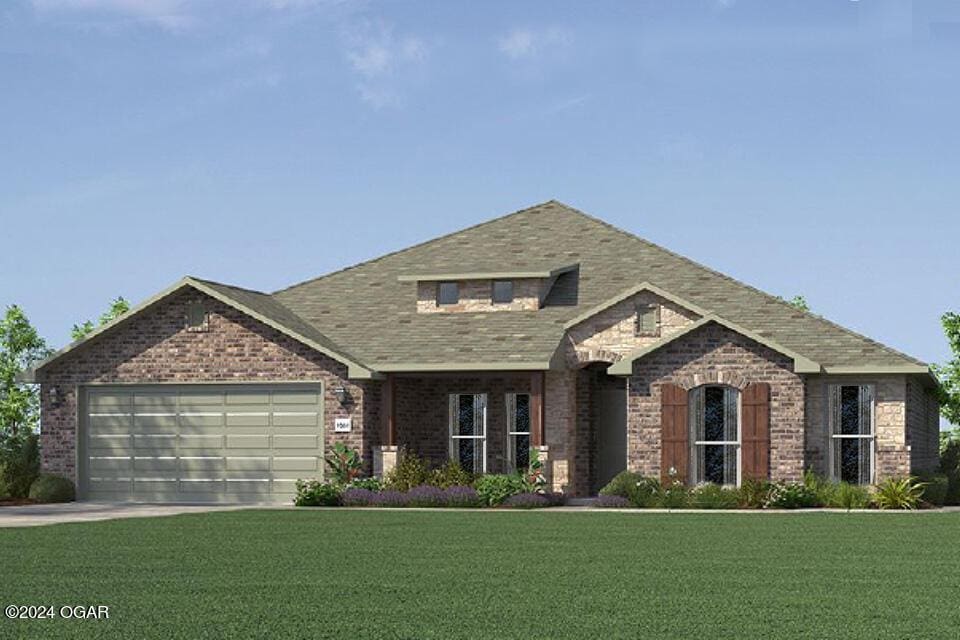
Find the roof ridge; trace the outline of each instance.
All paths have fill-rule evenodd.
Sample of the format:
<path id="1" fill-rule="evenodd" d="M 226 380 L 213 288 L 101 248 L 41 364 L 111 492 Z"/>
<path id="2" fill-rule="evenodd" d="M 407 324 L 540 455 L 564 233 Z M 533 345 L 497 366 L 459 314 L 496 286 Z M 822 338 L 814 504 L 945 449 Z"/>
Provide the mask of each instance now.
<path id="1" fill-rule="evenodd" d="M 759 294 L 778 304 L 789 307 L 795 312 L 799 312 L 819 321 L 823 322 L 850 335 L 866 341 L 890 353 L 922 365 L 928 364 L 905 353 L 828 319 L 821 315 L 794 307 L 787 301 L 700 263 L 688 257 L 670 250 L 647 239 L 620 228 L 613 224 L 584 212 L 576 208 L 557 201 L 551 200 L 550 202 L 557 204 L 614 231 L 639 241 L 655 249 L 691 264 L 725 280 Z"/>
<path id="2" fill-rule="evenodd" d="M 566 207 L 562 202 L 551 199 L 512 212 L 465 227 L 385 254 L 341 268 L 319 276 L 313 277 L 274 291 L 268 295 L 272 297 L 298 287 L 364 266 L 416 249 L 447 239 L 456 235 L 482 227 L 508 218 L 526 213 L 536 208 L 551 204 L 555 204 Z"/>

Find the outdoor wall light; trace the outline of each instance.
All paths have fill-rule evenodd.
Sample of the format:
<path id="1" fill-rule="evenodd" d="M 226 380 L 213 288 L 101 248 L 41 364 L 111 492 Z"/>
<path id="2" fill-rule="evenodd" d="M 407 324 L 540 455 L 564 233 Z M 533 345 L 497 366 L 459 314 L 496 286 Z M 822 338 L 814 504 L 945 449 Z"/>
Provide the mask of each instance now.
<path id="1" fill-rule="evenodd" d="M 341 386 L 333 389 L 334 393 L 337 400 L 341 405 L 345 405 L 350 403 L 352 399 L 347 389 Z"/>
<path id="2" fill-rule="evenodd" d="M 51 386 L 48 393 L 48 397 L 50 401 L 53 405 L 57 405 L 59 401 L 60 397 L 59 389 L 55 386 Z"/>

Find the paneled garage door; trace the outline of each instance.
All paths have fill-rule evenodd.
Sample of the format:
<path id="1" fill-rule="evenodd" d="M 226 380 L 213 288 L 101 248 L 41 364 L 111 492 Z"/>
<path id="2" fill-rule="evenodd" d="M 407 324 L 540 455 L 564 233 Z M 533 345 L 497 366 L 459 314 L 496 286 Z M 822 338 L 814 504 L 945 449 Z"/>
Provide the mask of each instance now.
<path id="1" fill-rule="evenodd" d="M 86 390 L 81 453 L 81 495 L 84 499 L 153 502 L 288 502 L 293 498 L 296 478 L 320 477 L 323 471 L 323 405 L 320 385 L 222 385 L 91 387 Z"/>

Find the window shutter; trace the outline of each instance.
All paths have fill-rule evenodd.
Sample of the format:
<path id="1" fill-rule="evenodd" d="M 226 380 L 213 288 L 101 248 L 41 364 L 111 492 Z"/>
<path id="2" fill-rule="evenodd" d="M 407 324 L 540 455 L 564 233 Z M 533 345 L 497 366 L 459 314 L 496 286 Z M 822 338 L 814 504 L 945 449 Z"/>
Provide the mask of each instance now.
<path id="1" fill-rule="evenodd" d="M 688 394 L 686 390 L 676 385 L 666 383 L 661 385 L 661 482 L 669 482 L 669 472 L 671 468 L 675 469 L 678 478 L 683 482 L 687 481 L 689 452 L 688 439 Z"/>
<path id="2" fill-rule="evenodd" d="M 742 393 L 741 446 L 742 478 L 768 479 L 770 474 L 770 437 L 769 433 L 770 419 L 770 386 L 766 383 L 753 383 L 746 386 Z"/>

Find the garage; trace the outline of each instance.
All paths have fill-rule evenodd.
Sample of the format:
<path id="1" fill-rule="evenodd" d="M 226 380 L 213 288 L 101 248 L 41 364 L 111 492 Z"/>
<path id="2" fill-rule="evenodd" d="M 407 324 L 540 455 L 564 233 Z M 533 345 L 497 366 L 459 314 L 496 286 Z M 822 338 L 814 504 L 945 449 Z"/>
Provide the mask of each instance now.
<path id="1" fill-rule="evenodd" d="M 145 386 L 137 385 L 86 387 L 81 408 L 82 428 L 78 455 L 81 498 L 92 500 L 153 502 L 291 502 L 297 478 L 319 477 L 323 472 L 323 396 L 320 384 L 304 385 L 216 385 L 194 384 Z"/>

